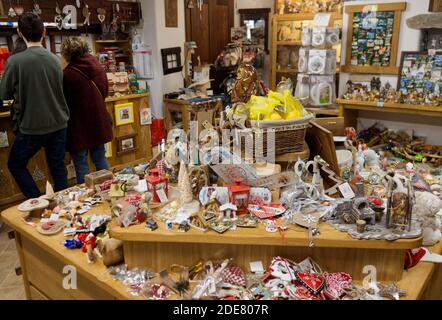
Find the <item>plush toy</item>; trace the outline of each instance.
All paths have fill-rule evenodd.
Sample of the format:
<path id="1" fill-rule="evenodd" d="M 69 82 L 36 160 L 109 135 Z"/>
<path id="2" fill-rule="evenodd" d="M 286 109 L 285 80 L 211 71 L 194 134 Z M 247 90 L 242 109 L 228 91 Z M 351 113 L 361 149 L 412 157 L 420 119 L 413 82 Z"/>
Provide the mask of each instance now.
<path id="1" fill-rule="evenodd" d="M 442 200 L 436 196 L 429 192 L 416 192 L 416 203 L 413 208 L 413 214 L 422 222 L 423 234 L 423 246 L 429 246 L 434 245 L 439 242 L 442 237 L 441 226 Z"/>

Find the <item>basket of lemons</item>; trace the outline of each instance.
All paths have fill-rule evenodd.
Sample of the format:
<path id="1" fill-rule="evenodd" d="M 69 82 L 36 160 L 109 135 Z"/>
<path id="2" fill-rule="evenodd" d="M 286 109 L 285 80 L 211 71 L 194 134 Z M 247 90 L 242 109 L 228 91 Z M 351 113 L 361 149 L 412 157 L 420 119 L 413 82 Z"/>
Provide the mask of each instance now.
<path id="1" fill-rule="evenodd" d="M 240 130 L 242 135 L 250 135 L 254 138 L 255 154 L 258 150 L 264 157 L 272 148 L 276 157 L 283 154 L 300 152 L 304 151 L 306 131 L 309 126 L 309 122 L 315 117 L 305 109 L 301 99 L 294 97 L 288 89 L 282 93 L 274 92 L 270 91 L 266 97 L 256 96 L 252 96 L 248 103 L 235 106 L 230 112 L 235 116 L 241 115 L 247 118 L 245 129 Z M 241 144 L 244 146 L 245 139 L 241 139 Z"/>

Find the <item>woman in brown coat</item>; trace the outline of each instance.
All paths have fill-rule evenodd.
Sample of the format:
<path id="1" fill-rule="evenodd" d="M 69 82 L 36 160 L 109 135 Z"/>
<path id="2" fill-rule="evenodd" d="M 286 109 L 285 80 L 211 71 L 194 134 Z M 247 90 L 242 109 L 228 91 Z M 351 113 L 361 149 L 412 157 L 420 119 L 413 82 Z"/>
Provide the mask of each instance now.
<path id="1" fill-rule="evenodd" d="M 105 155 L 105 144 L 113 140 L 112 133 L 112 121 L 109 114 L 106 109 L 105 100 L 108 94 L 108 82 L 106 74 L 104 70 L 95 57 L 89 54 L 89 48 L 87 42 L 80 38 L 75 37 L 65 40 L 61 48 L 63 58 L 69 63 L 64 71 L 64 92 L 66 100 L 70 110 L 70 118 L 68 128 L 68 144 L 67 148 L 71 153 L 74 163 L 79 184 L 84 183 L 84 176 L 89 173 L 88 157 L 89 153 L 97 170 L 108 169 L 108 165 Z"/>

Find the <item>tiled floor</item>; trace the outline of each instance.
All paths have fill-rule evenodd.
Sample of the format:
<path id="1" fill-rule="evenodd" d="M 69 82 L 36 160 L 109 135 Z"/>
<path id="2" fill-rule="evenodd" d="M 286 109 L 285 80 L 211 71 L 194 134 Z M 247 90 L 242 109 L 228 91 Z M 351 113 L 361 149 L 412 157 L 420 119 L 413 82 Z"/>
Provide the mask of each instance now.
<path id="1" fill-rule="evenodd" d="M 25 298 L 22 276 L 17 276 L 14 269 L 20 265 L 16 250 L 15 241 L 8 238 L 8 228 L 4 225 L 0 227 L 0 300 L 24 300 Z"/>

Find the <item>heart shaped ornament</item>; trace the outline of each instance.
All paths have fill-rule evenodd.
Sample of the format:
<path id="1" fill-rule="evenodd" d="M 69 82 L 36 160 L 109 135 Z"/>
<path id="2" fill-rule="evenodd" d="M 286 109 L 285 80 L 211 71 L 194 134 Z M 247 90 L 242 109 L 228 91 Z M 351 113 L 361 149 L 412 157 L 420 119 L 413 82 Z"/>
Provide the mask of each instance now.
<path id="1" fill-rule="evenodd" d="M 324 277 L 314 274 L 301 272 L 297 272 L 296 274 L 296 278 L 300 283 L 303 287 L 307 288 L 312 294 L 316 295 L 320 293 L 325 287 L 326 283 Z"/>
<path id="2" fill-rule="evenodd" d="M 60 15 L 56 15 L 54 20 L 56 25 L 59 30 L 62 30 L 63 28 L 63 17 Z"/>
<path id="3" fill-rule="evenodd" d="M 104 23 L 104 22 L 106 18 L 106 10 L 102 8 L 98 8 L 97 11 L 98 15 L 98 19 L 100 23 Z"/>

